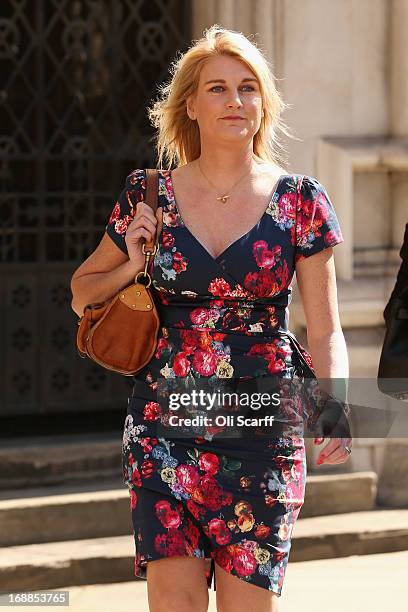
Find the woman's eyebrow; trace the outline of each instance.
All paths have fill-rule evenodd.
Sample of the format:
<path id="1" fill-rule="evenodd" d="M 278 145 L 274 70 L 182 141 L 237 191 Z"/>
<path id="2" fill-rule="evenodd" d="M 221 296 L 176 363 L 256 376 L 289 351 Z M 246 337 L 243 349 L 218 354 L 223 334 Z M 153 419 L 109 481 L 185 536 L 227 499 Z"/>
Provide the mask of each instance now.
<path id="1" fill-rule="evenodd" d="M 212 79 L 210 80 L 205 82 L 204 85 L 206 85 L 212 83 L 225 83 L 227 82 L 223 79 Z M 256 78 L 250 77 L 246 77 L 248 78 L 243 78 L 241 82 L 254 82 L 258 83 L 258 81 Z"/>

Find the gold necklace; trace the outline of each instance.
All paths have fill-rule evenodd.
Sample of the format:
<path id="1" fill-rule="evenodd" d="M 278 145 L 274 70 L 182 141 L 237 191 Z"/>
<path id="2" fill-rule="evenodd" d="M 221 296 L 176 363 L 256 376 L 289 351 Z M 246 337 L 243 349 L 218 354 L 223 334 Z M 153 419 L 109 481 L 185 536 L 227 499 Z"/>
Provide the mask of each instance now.
<path id="1" fill-rule="evenodd" d="M 251 172 L 252 168 L 252 167 L 230 188 L 229 193 L 230 194 L 225 194 L 216 198 L 217 201 L 220 201 L 225 204 L 228 198 L 230 198 L 231 193 L 234 188 L 238 185 L 241 180 Z M 198 163 L 200 171 L 203 176 L 207 181 L 215 190 L 217 192 L 219 191 L 218 190 L 215 186 L 207 177 L 202 170 L 201 167 L 199 159 L 198 158 Z"/>

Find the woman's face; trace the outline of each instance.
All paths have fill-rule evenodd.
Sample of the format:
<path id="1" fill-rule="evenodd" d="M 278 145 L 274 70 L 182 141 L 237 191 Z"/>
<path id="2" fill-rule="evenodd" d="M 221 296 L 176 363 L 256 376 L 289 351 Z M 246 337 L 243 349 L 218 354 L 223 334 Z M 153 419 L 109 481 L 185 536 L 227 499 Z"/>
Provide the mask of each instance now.
<path id="1" fill-rule="evenodd" d="M 187 100 L 187 112 L 191 120 L 197 120 L 200 131 L 200 137 L 212 142 L 234 142 L 251 141 L 259 129 L 262 117 L 262 101 L 259 84 L 254 74 L 241 60 L 228 56 L 219 56 L 210 59 L 206 62 L 201 71 L 198 88 L 195 96 L 190 96 Z M 234 119 L 225 119 L 230 116 L 241 117 Z"/>

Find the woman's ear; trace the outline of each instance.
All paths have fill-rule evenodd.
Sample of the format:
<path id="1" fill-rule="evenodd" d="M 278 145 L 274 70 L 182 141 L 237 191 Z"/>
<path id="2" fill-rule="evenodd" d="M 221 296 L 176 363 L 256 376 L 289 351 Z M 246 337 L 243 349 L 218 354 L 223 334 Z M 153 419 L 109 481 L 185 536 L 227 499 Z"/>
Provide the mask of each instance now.
<path id="1" fill-rule="evenodd" d="M 196 118 L 194 110 L 194 106 L 192 97 L 191 95 L 187 97 L 186 104 L 186 110 L 188 115 L 191 120 L 195 120 Z"/>

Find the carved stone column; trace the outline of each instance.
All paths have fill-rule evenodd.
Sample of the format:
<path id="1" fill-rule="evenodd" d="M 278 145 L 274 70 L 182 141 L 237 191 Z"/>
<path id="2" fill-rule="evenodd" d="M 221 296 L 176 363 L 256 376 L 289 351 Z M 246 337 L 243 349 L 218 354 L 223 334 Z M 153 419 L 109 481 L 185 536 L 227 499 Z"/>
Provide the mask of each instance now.
<path id="1" fill-rule="evenodd" d="M 390 130 L 393 136 L 408 136 L 408 80 L 406 76 L 408 73 L 408 56 L 406 48 L 406 35 L 408 27 L 408 2 L 405 0 L 391 0 L 390 5 L 391 12 L 390 27 L 390 90 L 391 94 L 390 99 Z"/>

